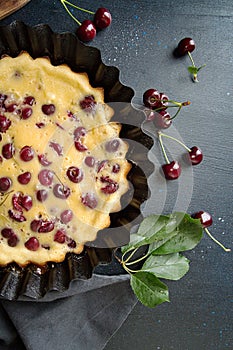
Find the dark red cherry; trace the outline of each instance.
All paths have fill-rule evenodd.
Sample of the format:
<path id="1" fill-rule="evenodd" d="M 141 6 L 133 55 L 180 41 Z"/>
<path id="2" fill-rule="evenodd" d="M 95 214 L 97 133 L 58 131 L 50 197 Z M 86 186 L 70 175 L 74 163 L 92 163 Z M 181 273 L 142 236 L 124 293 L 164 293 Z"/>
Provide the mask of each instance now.
<path id="1" fill-rule="evenodd" d="M 67 209 L 68 210 L 65 210 L 62 212 L 60 216 L 62 223 L 66 224 L 72 220 L 73 216 L 73 212 L 71 210 Z"/>
<path id="2" fill-rule="evenodd" d="M 20 156 L 21 160 L 25 161 L 26 162 L 31 161 L 34 157 L 34 152 L 32 148 L 33 147 L 28 146 L 24 146 L 20 151 Z"/>
<path id="3" fill-rule="evenodd" d="M 184 38 L 178 43 L 177 52 L 180 56 L 182 56 L 188 53 L 188 52 L 192 52 L 195 48 L 195 43 L 193 39 L 188 37 L 187 37 L 185 38 Z"/>
<path id="4" fill-rule="evenodd" d="M 32 106 L 35 102 L 35 98 L 32 96 L 26 96 L 23 101 L 23 105 L 24 104 Z"/>
<path id="5" fill-rule="evenodd" d="M 176 179 L 180 176 L 181 172 L 181 168 L 178 162 L 177 161 L 173 161 L 167 164 L 162 165 L 162 168 L 166 179 L 168 180 L 172 180 Z"/>
<path id="6" fill-rule="evenodd" d="M 47 199 L 48 195 L 48 192 L 46 190 L 42 189 L 43 190 L 38 190 L 36 194 L 37 200 L 41 202 L 43 202 Z"/>
<path id="7" fill-rule="evenodd" d="M 120 145 L 120 141 L 118 139 L 114 139 L 110 141 L 109 141 L 105 144 L 105 148 L 107 152 L 112 153 L 117 151 Z"/>
<path id="8" fill-rule="evenodd" d="M 160 100 L 158 104 L 158 107 L 156 108 L 160 108 L 163 107 L 163 109 L 166 109 L 168 104 L 169 99 L 167 95 L 166 94 L 162 92 L 161 94 L 160 92 Z"/>
<path id="9" fill-rule="evenodd" d="M 16 110 L 17 106 L 17 104 L 13 103 L 9 105 L 8 105 L 6 109 L 7 112 L 12 113 Z"/>
<path id="10" fill-rule="evenodd" d="M 71 192 L 69 187 L 61 184 L 57 184 L 55 185 L 54 185 L 53 189 L 53 193 L 55 197 L 62 199 L 67 199 L 69 196 Z"/>
<path id="11" fill-rule="evenodd" d="M 87 156 L 84 161 L 87 166 L 90 167 L 94 167 L 95 163 L 95 158 L 91 156 Z"/>
<path id="12" fill-rule="evenodd" d="M 12 236 L 8 238 L 7 242 L 10 247 L 14 247 L 18 244 L 19 240 L 16 234 L 13 234 Z"/>
<path id="13" fill-rule="evenodd" d="M 50 186 L 52 184 L 53 180 L 54 173 L 51 170 L 43 169 L 39 172 L 38 177 L 38 178 L 41 184 L 45 186 Z"/>
<path id="14" fill-rule="evenodd" d="M 99 162 L 98 161 L 97 168 L 97 173 L 98 173 L 102 170 L 103 170 L 106 164 L 107 164 L 107 160 L 103 160 Z"/>
<path id="15" fill-rule="evenodd" d="M 146 90 L 143 95 L 143 102 L 145 106 L 151 109 L 153 109 L 157 108 L 160 98 L 160 94 L 158 90 L 152 88 L 147 90 Z"/>
<path id="16" fill-rule="evenodd" d="M 95 99 L 93 95 L 86 95 L 84 99 L 80 101 L 80 105 L 81 109 L 85 110 L 85 112 L 89 113 L 94 112 L 94 111 L 96 107 L 96 103 Z"/>
<path id="17" fill-rule="evenodd" d="M 28 107 L 26 107 L 22 109 L 21 114 L 22 119 L 26 120 L 27 119 L 31 116 L 33 112 L 32 108 Z"/>
<path id="18" fill-rule="evenodd" d="M 22 222 L 26 221 L 26 219 L 23 215 L 22 212 L 16 211 L 10 209 L 9 211 L 8 209 L 8 214 L 11 219 L 16 221 L 18 222 Z"/>
<path id="19" fill-rule="evenodd" d="M 63 150 L 61 145 L 55 142 L 50 142 L 49 144 L 49 148 L 50 146 L 57 154 L 59 156 L 63 155 Z"/>
<path id="20" fill-rule="evenodd" d="M 3 144 L 2 151 L 2 156 L 6 159 L 11 159 L 13 156 L 15 152 L 15 149 L 13 144 L 12 143 L 8 143 L 4 145 Z"/>
<path id="21" fill-rule="evenodd" d="M 84 137 L 86 134 L 86 129 L 84 127 L 80 126 L 81 127 L 77 127 L 74 131 L 74 139 L 77 140 L 81 137 Z"/>
<path id="22" fill-rule="evenodd" d="M 1 179 L 0 177 L 0 192 L 7 192 L 11 186 L 12 182 L 10 178 L 6 177 L 2 177 Z"/>
<path id="23" fill-rule="evenodd" d="M 18 176 L 17 178 L 19 183 L 23 185 L 25 185 L 29 183 L 31 179 L 31 174 L 30 172 L 27 172 L 23 173 L 19 175 Z"/>
<path id="24" fill-rule="evenodd" d="M 73 166 L 69 167 L 66 173 L 67 177 L 68 175 L 69 180 L 75 183 L 77 183 L 81 182 L 83 178 L 83 174 L 82 170 L 77 167 Z"/>
<path id="25" fill-rule="evenodd" d="M 88 148 L 83 144 L 79 141 L 75 140 L 74 144 L 76 149 L 80 152 L 85 152 Z"/>
<path id="26" fill-rule="evenodd" d="M 15 193 L 12 197 L 12 202 L 14 209 L 20 212 L 22 212 L 22 209 L 26 209 L 24 210 L 29 211 L 31 209 L 32 205 L 32 198 L 28 195 L 23 195 L 23 194 L 19 192 L 20 193 Z"/>
<path id="27" fill-rule="evenodd" d="M 189 157 L 191 161 L 192 165 L 197 165 L 197 164 L 201 163 L 201 162 L 203 158 L 203 154 L 201 150 L 201 149 L 196 146 L 194 146 L 190 149 L 191 151 L 189 153 Z"/>
<path id="28" fill-rule="evenodd" d="M 112 170 L 113 173 L 119 173 L 120 169 L 120 165 L 117 163 L 113 165 Z"/>
<path id="29" fill-rule="evenodd" d="M 111 24 L 112 18 L 111 14 L 108 9 L 101 7 L 103 8 L 98 8 L 94 16 L 94 23 L 98 29 L 103 29 L 107 27 Z"/>
<path id="30" fill-rule="evenodd" d="M 70 248 L 74 248 L 72 249 L 76 248 L 76 244 L 77 245 L 75 241 L 76 240 L 74 240 L 70 238 L 68 238 L 67 241 L 67 246 Z"/>
<path id="31" fill-rule="evenodd" d="M 51 115 L 55 113 L 55 109 L 56 109 L 54 104 L 45 104 L 43 105 L 42 106 L 42 112 L 46 115 Z"/>
<path id="32" fill-rule="evenodd" d="M 65 243 L 66 239 L 67 236 L 65 231 L 63 230 L 59 230 L 55 233 L 54 237 L 54 241 L 62 244 Z"/>
<path id="33" fill-rule="evenodd" d="M 170 114 L 166 111 L 168 110 L 162 110 L 158 112 L 155 112 L 154 117 L 154 124 L 157 129 L 166 129 L 170 127 L 172 123 L 172 120 Z"/>
<path id="34" fill-rule="evenodd" d="M 11 124 L 11 121 L 3 115 L 0 115 L 0 132 L 5 133 L 7 131 Z"/>
<path id="35" fill-rule="evenodd" d="M 39 154 L 38 157 L 38 159 L 41 165 L 46 166 L 48 166 L 52 164 L 52 162 L 48 160 L 45 154 Z"/>
<path id="36" fill-rule="evenodd" d="M 191 216 L 196 219 L 200 219 L 201 223 L 204 229 L 205 228 L 206 228 L 212 225 L 213 222 L 212 217 L 208 212 L 202 211 L 200 211 Z"/>
<path id="37" fill-rule="evenodd" d="M 86 42 L 90 41 L 94 39 L 96 35 L 96 30 L 95 26 L 93 22 L 89 20 L 84 20 L 80 26 L 78 28 L 76 32 L 76 33 L 78 37 L 81 41 Z"/>
<path id="38" fill-rule="evenodd" d="M 13 236 L 14 235 L 15 235 L 14 231 L 10 228 L 3 228 L 1 231 L 1 233 L 2 237 L 7 238 L 7 239 Z"/>
<path id="39" fill-rule="evenodd" d="M 47 220 L 43 220 L 39 219 L 39 220 L 36 219 L 31 222 L 30 227 L 33 232 L 46 233 L 51 232 L 54 228 L 54 222 L 52 221 Z"/>
<path id="40" fill-rule="evenodd" d="M 32 237 L 28 239 L 25 243 L 25 247 L 29 250 L 33 251 L 37 251 L 39 249 L 40 245 L 40 244 L 37 238 L 36 237 Z"/>
<path id="41" fill-rule="evenodd" d="M 98 203 L 98 202 L 94 194 L 92 193 L 87 193 L 83 195 L 82 194 L 81 200 L 82 204 L 92 209 L 96 208 L 96 207 Z"/>
<path id="42" fill-rule="evenodd" d="M 46 126 L 45 125 L 45 124 L 41 122 L 42 123 L 36 123 L 35 125 L 40 129 Z"/>
<path id="43" fill-rule="evenodd" d="M 108 177 L 110 176 L 101 176 L 100 180 L 102 183 L 106 183 L 107 185 L 101 188 L 101 191 L 106 194 L 111 194 L 117 191 L 119 187 L 119 186 L 116 181 L 115 181 Z"/>

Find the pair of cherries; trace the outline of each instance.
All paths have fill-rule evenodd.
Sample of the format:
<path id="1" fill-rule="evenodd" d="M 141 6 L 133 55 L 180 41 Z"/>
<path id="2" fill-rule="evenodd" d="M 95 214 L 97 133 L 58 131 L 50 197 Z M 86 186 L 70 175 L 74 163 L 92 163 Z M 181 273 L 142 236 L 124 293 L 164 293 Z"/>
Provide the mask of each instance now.
<path id="1" fill-rule="evenodd" d="M 153 121 L 155 126 L 158 130 L 159 141 L 163 152 L 166 163 L 162 165 L 162 169 L 165 177 L 168 180 L 175 180 L 180 176 L 181 172 L 181 167 L 178 161 L 174 160 L 170 162 L 168 158 L 162 141 L 162 137 L 166 137 L 171 139 L 177 142 L 187 150 L 188 154 L 188 161 L 193 165 L 200 164 L 203 158 L 203 154 L 200 148 L 196 146 L 189 148 L 182 142 L 171 136 L 165 134 L 161 132 L 161 129 L 166 129 L 170 127 L 172 123 L 172 121 L 177 115 L 183 106 L 189 105 L 191 103 L 189 101 L 183 102 L 177 102 L 173 100 L 169 100 L 168 96 L 160 92 L 156 89 L 152 88 L 144 92 L 143 97 L 143 101 L 144 105 L 148 108 L 145 112 L 147 117 L 147 121 Z M 179 107 L 176 113 L 172 118 L 166 109 L 170 107 Z"/>
<path id="2" fill-rule="evenodd" d="M 79 26 L 76 32 L 77 37 L 82 41 L 84 42 L 88 42 L 94 39 L 96 35 L 98 30 L 101 30 L 106 28 L 110 25 L 112 21 L 112 17 L 111 14 L 109 10 L 103 7 L 98 8 L 96 12 L 91 11 L 80 7 L 75 5 L 72 3 L 66 0 L 60 0 L 62 4 L 67 12 L 71 17 Z M 67 6 L 68 5 L 76 9 L 89 14 L 94 15 L 93 20 L 86 19 L 81 23 L 71 12 Z"/>

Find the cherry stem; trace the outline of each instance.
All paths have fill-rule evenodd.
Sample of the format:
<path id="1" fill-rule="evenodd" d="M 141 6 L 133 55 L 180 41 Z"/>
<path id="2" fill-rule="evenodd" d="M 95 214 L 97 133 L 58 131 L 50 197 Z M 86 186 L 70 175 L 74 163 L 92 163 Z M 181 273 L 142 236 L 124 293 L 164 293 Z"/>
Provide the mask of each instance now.
<path id="1" fill-rule="evenodd" d="M 191 61 L 193 67 L 196 68 L 194 61 L 190 52 L 188 50 L 188 55 Z M 197 75 L 197 73 L 193 73 L 192 76 L 193 74 L 193 80 L 194 82 L 198 82 Z"/>
<path id="2" fill-rule="evenodd" d="M 127 261 L 124 261 L 125 265 L 127 265 L 127 266 L 135 264 L 143 260 L 144 259 L 146 259 L 150 254 L 151 253 L 147 253 L 147 254 L 138 259 L 135 260 L 130 262 L 126 262 L 130 259 L 127 259 Z"/>
<path id="3" fill-rule="evenodd" d="M 96 13 L 94 12 L 89 10 L 79 7 L 76 5 L 75 5 L 72 3 L 66 0 L 61 0 L 62 3 L 65 3 L 81 11 L 86 12 L 93 15 Z"/>
<path id="4" fill-rule="evenodd" d="M 170 165 L 170 162 L 168 158 L 162 141 L 162 135 L 164 135 L 160 133 L 162 132 L 158 132 L 158 136 L 161 148 L 165 159 L 168 165 L 169 163 Z"/>
<path id="5" fill-rule="evenodd" d="M 66 5 L 66 3 L 70 4 L 70 3 L 64 0 L 60 0 L 62 4 L 67 12 L 76 23 L 80 26 L 81 24 L 81 22 L 77 20 L 77 19 L 70 11 Z"/>
<path id="6" fill-rule="evenodd" d="M 224 251 L 229 252 L 232 250 L 229 248 L 227 248 L 214 237 L 212 235 L 206 227 L 205 230 L 205 231 L 213 241 L 221 247 Z"/>
<path id="7" fill-rule="evenodd" d="M 184 143 L 177 139 L 171 136 L 160 132 L 161 133 L 159 133 L 161 137 L 164 136 L 162 137 L 166 137 L 176 142 L 182 146 L 189 152 L 191 152 L 191 149 L 184 144 Z"/>

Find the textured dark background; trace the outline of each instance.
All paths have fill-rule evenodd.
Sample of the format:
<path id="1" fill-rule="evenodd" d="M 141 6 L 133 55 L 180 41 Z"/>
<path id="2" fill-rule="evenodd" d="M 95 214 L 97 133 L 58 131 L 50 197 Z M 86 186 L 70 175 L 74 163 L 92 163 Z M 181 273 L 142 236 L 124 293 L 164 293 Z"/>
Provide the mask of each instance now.
<path id="1" fill-rule="evenodd" d="M 147 88 L 154 87 L 166 92 L 172 99 L 181 100 L 189 99 L 193 102 L 173 123 L 187 145 L 199 145 L 202 149 L 205 157 L 203 163 L 195 168 L 192 175 L 193 187 L 191 199 L 186 209 L 189 213 L 203 209 L 212 212 L 214 223 L 210 231 L 227 246 L 232 247 L 232 175 L 233 171 L 232 160 L 233 140 L 232 136 L 233 70 L 233 4 L 231 0 L 199 1 L 182 0 L 172 1 L 97 1 L 72 0 L 78 5 L 94 10 L 101 6 L 109 8 L 114 18 L 111 27 L 101 33 L 89 44 L 100 49 L 104 63 L 118 67 L 121 72 L 121 81 L 135 90 L 134 103 L 141 103 L 143 93 Z M 232 253 L 225 253 L 206 236 L 197 248 L 185 255 L 191 260 L 190 271 L 180 282 L 169 282 L 171 304 L 166 303 L 152 310 L 146 308 L 138 303 L 122 327 L 112 338 L 105 350 L 125 350 L 130 348 L 152 350 L 220 350 L 233 348 L 232 335 Z M 53 30 L 59 32 L 76 30 L 76 24 L 67 14 L 59 1 L 41 0 L 32 0 L 29 4 L 14 14 L 1 21 L 0 25 L 8 24 L 15 20 L 21 20 L 30 25 L 45 23 L 50 25 Z M 196 50 L 192 53 L 197 65 L 206 63 L 206 67 L 200 72 L 198 84 L 192 83 L 187 71 L 188 57 L 178 60 L 173 57 L 172 53 L 179 40 L 186 36 L 192 36 L 196 43 Z M 164 211 L 168 212 L 173 211 L 177 184 L 168 183 L 167 194 Z M 153 212 L 153 202 L 156 209 L 156 195 L 153 196 L 149 212 Z M 88 17 L 83 13 L 75 13 L 81 21 Z M 156 192 L 156 182 L 154 186 Z"/>

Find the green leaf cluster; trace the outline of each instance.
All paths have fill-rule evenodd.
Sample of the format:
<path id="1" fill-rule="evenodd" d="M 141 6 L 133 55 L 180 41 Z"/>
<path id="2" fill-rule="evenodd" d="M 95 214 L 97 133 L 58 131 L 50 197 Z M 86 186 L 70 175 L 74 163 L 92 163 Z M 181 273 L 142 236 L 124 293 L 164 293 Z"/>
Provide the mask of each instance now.
<path id="1" fill-rule="evenodd" d="M 193 219 L 189 214 L 177 212 L 170 215 L 150 215 L 144 219 L 138 228 L 137 232 L 132 234 L 130 242 L 127 246 L 122 247 L 122 258 L 121 262 L 126 271 L 131 275 L 131 286 L 139 301 L 146 306 L 153 307 L 169 300 L 169 296 L 168 287 L 159 278 L 170 280 L 178 280 L 184 276 L 189 270 L 189 260 L 179 253 L 192 249 L 200 242 L 203 233 L 203 229 L 199 219 Z M 141 246 L 147 246 L 147 254 L 135 260 L 132 258 Z M 139 270 L 132 270 L 131 267 L 140 262 L 144 262 Z"/>

